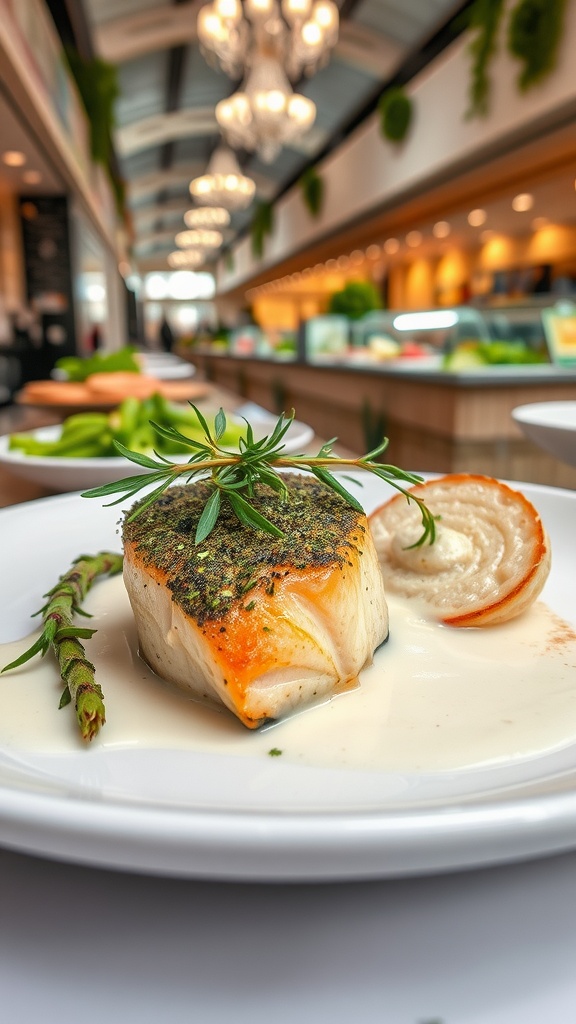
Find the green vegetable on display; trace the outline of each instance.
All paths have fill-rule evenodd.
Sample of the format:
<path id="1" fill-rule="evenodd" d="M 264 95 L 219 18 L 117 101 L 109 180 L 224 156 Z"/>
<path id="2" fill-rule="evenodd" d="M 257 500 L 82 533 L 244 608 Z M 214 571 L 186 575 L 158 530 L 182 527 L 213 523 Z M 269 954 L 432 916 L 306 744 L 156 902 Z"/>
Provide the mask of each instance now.
<path id="1" fill-rule="evenodd" d="M 136 356 L 137 349 L 130 347 L 126 347 L 115 352 L 109 353 L 96 353 L 88 358 L 73 356 L 62 357 L 55 363 L 56 369 L 64 371 L 69 381 L 84 382 L 91 374 L 106 372 L 128 372 L 141 373 L 141 367 Z"/>
<path id="2" fill-rule="evenodd" d="M 142 453 L 176 454 L 185 452 L 189 449 L 175 438 L 170 445 L 166 437 L 158 428 L 176 428 L 187 432 L 190 437 L 202 440 L 204 433 L 196 413 L 188 406 L 180 406 L 169 403 L 163 396 L 157 394 L 148 399 L 127 398 L 110 414 L 93 412 L 79 413 L 68 417 L 64 422 L 59 437 L 54 440 L 43 440 L 29 434 L 15 434 L 10 436 L 9 449 L 30 456 L 69 458 L 92 458 L 119 457 L 114 442 L 119 442 L 131 450 Z M 228 425 L 223 443 L 235 448 L 243 431 L 242 426 L 233 423 Z"/>
<path id="3" fill-rule="evenodd" d="M 529 347 L 522 341 L 495 341 L 491 342 L 474 342 L 462 343 L 444 357 L 443 366 L 445 370 L 456 371 L 496 365 L 526 365 L 540 363 L 545 361 L 545 356 Z"/>

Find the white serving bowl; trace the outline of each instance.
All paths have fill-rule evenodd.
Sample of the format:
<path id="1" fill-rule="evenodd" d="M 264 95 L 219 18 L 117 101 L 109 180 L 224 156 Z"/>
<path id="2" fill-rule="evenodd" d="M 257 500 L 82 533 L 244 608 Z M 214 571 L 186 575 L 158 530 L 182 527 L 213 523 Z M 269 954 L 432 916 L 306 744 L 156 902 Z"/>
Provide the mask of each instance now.
<path id="1" fill-rule="evenodd" d="M 529 404 L 517 407 L 512 412 L 512 417 L 526 436 L 537 445 L 563 462 L 576 467 L 576 401 L 552 401 Z"/>

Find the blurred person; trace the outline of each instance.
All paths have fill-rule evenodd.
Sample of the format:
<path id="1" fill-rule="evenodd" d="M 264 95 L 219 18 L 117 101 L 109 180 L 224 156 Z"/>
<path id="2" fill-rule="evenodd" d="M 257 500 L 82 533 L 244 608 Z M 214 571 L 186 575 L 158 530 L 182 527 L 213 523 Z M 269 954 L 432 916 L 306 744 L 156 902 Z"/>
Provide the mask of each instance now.
<path id="1" fill-rule="evenodd" d="M 166 317 L 164 314 L 160 327 L 159 336 L 161 347 L 165 352 L 171 352 L 174 342 L 174 334 Z"/>

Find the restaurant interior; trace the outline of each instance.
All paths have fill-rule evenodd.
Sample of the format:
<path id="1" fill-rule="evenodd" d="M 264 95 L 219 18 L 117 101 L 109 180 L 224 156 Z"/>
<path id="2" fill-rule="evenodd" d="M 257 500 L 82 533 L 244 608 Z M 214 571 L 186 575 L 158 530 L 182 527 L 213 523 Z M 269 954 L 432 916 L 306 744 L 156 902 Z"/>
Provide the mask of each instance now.
<path id="1" fill-rule="evenodd" d="M 466 631 L 474 648 L 465 680 L 527 684 L 518 717 L 511 698 L 490 697 L 495 725 L 473 695 L 461 719 L 432 707 L 435 725 L 450 737 L 477 712 L 480 721 L 432 764 L 403 756 L 380 790 L 362 751 L 343 755 L 338 785 L 328 777 L 333 766 L 314 753 L 315 784 L 290 776 L 281 741 L 263 739 L 267 764 L 251 774 L 236 750 L 198 741 L 193 767 L 229 758 L 233 780 L 183 781 L 177 738 L 156 772 L 135 729 L 112 734 L 88 769 L 71 778 L 70 738 L 20 746 L 20 711 L 0 712 L 0 860 L 23 914 L 5 981 L 13 1020 L 97 1024 L 95 1006 L 77 1016 L 82 941 L 70 944 L 76 979 L 65 994 L 65 967 L 29 941 L 41 888 L 56 916 L 91 885 L 100 899 L 92 936 L 114 984 L 122 1021 L 229 1021 L 232 1016 L 288 1024 L 323 1013 L 337 1024 L 359 1019 L 387 1024 L 531 1024 L 572 1019 L 576 988 L 569 956 L 575 937 L 576 768 L 572 767 L 576 643 L 572 572 L 576 463 L 576 0 L 0 0 L 0 560 L 3 566 L 4 663 L 16 656 L 32 605 L 50 587 L 54 562 L 89 531 L 104 548 L 119 511 L 106 509 L 102 529 L 83 493 L 127 477 L 126 448 L 153 485 L 173 452 L 159 441 L 186 427 L 191 404 L 219 431 L 218 409 L 232 428 L 269 437 L 281 416 L 290 419 L 284 455 L 335 457 L 353 473 L 367 451 L 389 484 L 396 472 L 517 489 L 532 501 L 552 582 L 524 630 L 491 620 L 490 643 L 482 650 L 476 619 Z M 406 649 L 421 659 L 416 678 L 423 708 L 433 679 L 454 679 L 468 655 L 451 652 L 447 617 L 433 649 L 416 612 Z M 127 625 L 121 671 L 152 664 Z M 415 744 L 421 735 L 390 696 L 385 720 Z M 30 534 L 55 537 L 53 549 L 21 565 L 22 544 Z M 545 671 L 551 710 L 543 711 L 530 656 L 558 660 Z M 103 641 L 97 664 L 112 671 L 106 609 L 93 601 Z M 51 970 L 19 1006 L 30 960 L 38 968 L 46 954 Z M 119 935 L 144 949 L 138 985 Z M 55 931 L 60 947 L 78 927 L 66 908 Z M 19 810 L 11 798 L 21 791 L 54 807 Z M 222 981 L 214 960 L 220 941 L 235 978 Z M 503 726 L 515 731 L 512 754 L 489 736 Z M 157 920 L 165 940 L 164 972 L 155 969 Z M 257 973 L 262 1002 L 249 993 L 241 965 Z M 294 993 L 282 973 L 281 958 L 305 984 Z M 198 906 L 209 938 L 186 915 Z M 529 542 L 515 536 L 513 558 L 523 558 Z M 515 530 L 504 502 L 493 517 Z M 365 958 L 370 934 L 383 956 Z M 551 949 L 528 938 L 545 928 Z M 295 756 L 299 774 L 309 768 L 308 753 Z M 192 981 L 200 1015 L 189 1018 Z M 136 756 L 126 780 L 125 746 Z M 380 507 L 368 484 L 364 506 Z M 244 505 L 238 521 L 255 526 Z M 39 934 L 50 945 L 48 917 Z"/>
<path id="2" fill-rule="evenodd" d="M 574 487 L 574 470 L 528 440 L 510 413 L 524 404 L 572 398 L 576 276 L 575 101 L 570 54 L 576 26 L 573 2 L 553 16 L 548 41 L 532 68 L 529 41 L 513 43 L 514 11 L 502 11 L 493 23 L 478 3 L 377 1 L 309 3 L 168 3 L 96 0 L 4 2 L 2 100 L 0 352 L 3 404 L 20 403 L 28 382 L 51 377 L 63 357 L 124 349 L 163 350 L 163 325 L 174 353 L 213 383 L 276 414 L 293 408 L 321 436 L 336 436 L 352 450 L 365 449 L 380 424 L 391 438 L 393 457 L 425 471 L 466 470 Z M 419 318 L 397 331 L 398 316 L 413 311 Z M 452 411 L 439 421 L 438 402 Z"/>

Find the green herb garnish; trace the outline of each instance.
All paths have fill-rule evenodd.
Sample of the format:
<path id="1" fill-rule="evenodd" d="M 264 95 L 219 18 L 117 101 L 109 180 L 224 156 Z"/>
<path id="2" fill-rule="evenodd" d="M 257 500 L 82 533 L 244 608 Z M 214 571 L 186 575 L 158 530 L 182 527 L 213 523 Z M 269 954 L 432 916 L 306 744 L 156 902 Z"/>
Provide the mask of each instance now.
<path id="1" fill-rule="evenodd" d="M 216 416 L 213 433 L 200 411 L 192 405 L 204 433 L 204 441 L 187 437 L 175 427 L 165 427 L 153 422 L 154 429 L 167 440 L 192 449 L 188 462 L 175 464 L 155 451 L 156 458 L 131 451 L 117 441 L 114 446 L 125 458 L 150 472 L 126 478 L 85 491 L 82 496 L 92 498 L 120 494 L 119 498 L 107 504 L 114 505 L 150 486 L 152 490 L 130 515 L 128 523 L 150 505 L 179 477 L 186 483 L 209 474 L 214 488 L 204 507 L 196 529 L 195 543 L 200 544 L 209 535 L 216 524 L 223 499 L 227 502 L 242 525 L 279 537 L 283 533 L 251 504 L 257 483 L 267 485 L 283 500 L 288 500 L 288 488 L 278 469 L 298 469 L 308 471 L 342 497 L 359 512 L 364 511 L 360 503 L 333 474 L 332 470 L 344 467 L 366 471 L 384 480 L 418 505 L 421 513 L 423 532 L 414 547 L 433 542 L 435 538 L 435 519 L 422 500 L 405 489 L 399 481 L 410 484 L 421 484 L 423 477 L 375 461 L 388 448 L 387 438 L 367 454 L 357 459 L 344 458 L 332 454 L 333 438 L 321 447 L 316 456 L 303 454 L 288 456 L 282 454 L 284 447 L 283 440 L 294 418 L 294 412 L 289 416 L 281 415 L 270 435 L 256 441 L 251 425 L 246 421 L 246 436 L 239 439 L 239 452 L 233 452 L 219 445 L 226 429 L 226 416 L 221 408 Z"/>

